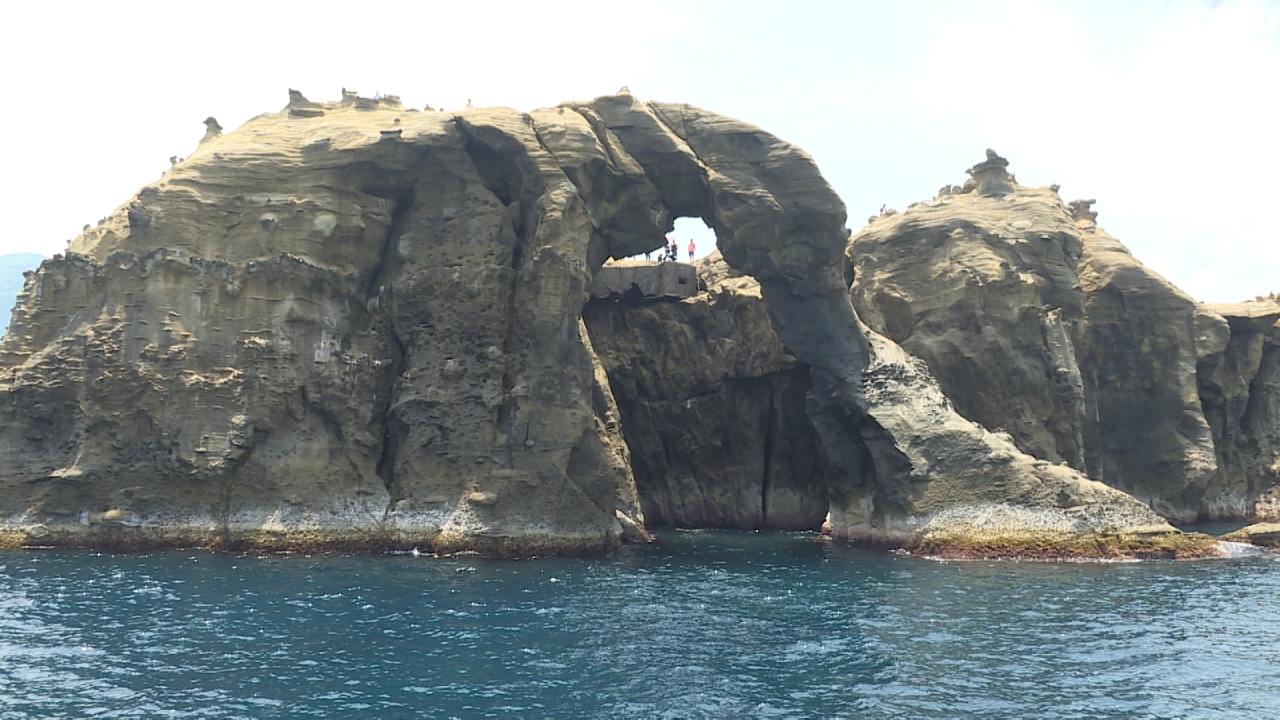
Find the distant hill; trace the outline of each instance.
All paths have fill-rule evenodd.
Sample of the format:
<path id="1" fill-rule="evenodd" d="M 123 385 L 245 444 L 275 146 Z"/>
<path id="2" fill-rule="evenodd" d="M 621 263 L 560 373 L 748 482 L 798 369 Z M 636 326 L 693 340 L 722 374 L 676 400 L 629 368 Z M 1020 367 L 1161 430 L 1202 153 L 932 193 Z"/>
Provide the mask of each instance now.
<path id="1" fill-rule="evenodd" d="M 12 308 L 15 304 L 16 296 L 22 289 L 24 281 L 23 272 L 37 268 L 45 256 L 35 253 L 16 253 L 14 254 L 0 255 L 0 337 L 7 332 Z"/>

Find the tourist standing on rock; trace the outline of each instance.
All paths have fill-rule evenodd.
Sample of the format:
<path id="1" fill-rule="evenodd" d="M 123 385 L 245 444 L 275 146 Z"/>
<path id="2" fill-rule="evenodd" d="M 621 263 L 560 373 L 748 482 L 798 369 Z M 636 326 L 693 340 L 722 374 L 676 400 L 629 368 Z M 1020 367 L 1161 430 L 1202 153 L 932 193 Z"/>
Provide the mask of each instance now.
<path id="1" fill-rule="evenodd" d="M 695 252 L 695 242 L 692 238 L 688 245 L 688 258 L 691 262 L 694 258 Z"/>

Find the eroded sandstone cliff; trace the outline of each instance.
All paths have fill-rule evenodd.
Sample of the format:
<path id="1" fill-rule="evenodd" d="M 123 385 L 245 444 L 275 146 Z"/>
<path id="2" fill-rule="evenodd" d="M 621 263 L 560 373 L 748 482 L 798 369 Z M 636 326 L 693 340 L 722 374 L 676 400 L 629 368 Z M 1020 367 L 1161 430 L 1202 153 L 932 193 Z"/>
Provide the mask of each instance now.
<path id="1" fill-rule="evenodd" d="M 864 321 L 925 361 L 961 414 L 993 430 L 1005 431 L 1020 449 L 1045 460 L 1067 464 L 1136 497 L 1164 516 L 1179 521 L 1268 517 L 1275 480 L 1274 393 L 1267 385 L 1266 350 L 1277 316 L 1268 302 L 1242 309 L 1199 304 L 1135 259 L 1121 243 L 1098 227 L 1090 201 L 1062 202 L 1055 189 L 1019 186 L 1002 158 L 989 151 L 987 160 L 970 169 L 971 179 L 962 187 L 947 186 L 933 199 L 873 220 L 851 240 L 848 253 L 854 276 L 850 297 Z"/>
<path id="2" fill-rule="evenodd" d="M 998 194 L 989 188 L 944 188 L 936 198 L 889 216 L 876 218 L 850 241 L 848 252 L 854 275 L 850 296 L 860 316 L 869 326 L 925 361 L 960 414 L 994 431 L 1007 432 L 1021 449 L 1039 458 L 1085 470 L 1084 421 L 1085 389 L 1075 352 L 1081 341 L 1085 299 L 1076 271 L 1084 245 L 1068 210 L 1052 190 L 1016 187 L 1005 180 Z"/>
<path id="3" fill-rule="evenodd" d="M 622 424 L 646 521 L 658 526 L 757 529 L 818 529 L 829 511 L 830 469 L 805 409 L 809 369 L 786 352 L 770 324 L 757 282 L 730 270 L 718 252 L 696 263 L 705 290 L 677 303 L 650 296 L 593 299 L 584 309 L 584 318 L 620 408 Z"/>
<path id="4" fill-rule="evenodd" d="M 1280 521 L 1280 322 L 1280 307 L 1273 299 L 1253 302 L 1208 306 L 1209 310 L 1225 318 L 1230 327 L 1230 338 L 1223 351 L 1200 362 L 1199 392 L 1207 420 L 1211 426 L 1217 458 L 1217 471 L 1206 492 L 1202 512 L 1206 519 L 1250 519 L 1262 521 Z"/>
<path id="5" fill-rule="evenodd" d="M 1089 556 L 1179 552 L 1152 540 L 1116 539 L 1126 533 L 1160 533 L 1164 523 L 1147 508 L 1124 494 L 1018 450 L 1006 434 L 991 432 L 957 415 L 923 364 L 877 333 L 867 333 L 873 361 L 864 369 L 857 409 L 851 412 L 843 453 L 854 456 L 855 474 L 832 463 L 810 418 L 800 414 L 786 397 L 808 382 L 802 364 L 786 352 L 770 323 L 760 322 L 768 309 L 754 279 L 735 273 L 714 256 L 698 265 L 705 291 L 684 301 L 595 299 L 584 315 L 618 398 L 646 517 L 663 523 L 699 527 L 802 527 L 817 520 L 820 501 L 829 503 L 827 531 L 837 538 L 900 545 L 931 553 L 992 556 L 1077 554 Z M 796 504 L 777 502 L 779 492 L 808 500 L 809 513 L 783 514 Z"/>
<path id="6" fill-rule="evenodd" d="M 1145 553 L 1157 536 L 1174 552 L 1208 553 L 1207 545 L 1181 538 L 1141 501 L 1018 449 L 1011 440 L 957 414 L 925 365 L 861 323 L 850 302 L 844 270 L 845 209 L 804 152 L 753 126 L 683 105 L 639 102 L 627 93 L 525 113 L 493 107 L 454 114 L 408 111 L 394 98 L 315 103 L 293 92 L 288 106 L 224 135 L 213 120 L 198 150 L 81 237 L 29 280 L 0 351 L 0 437 L 10 458 L 0 470 L 0 499 L 9 543 L 144 545 L 197 543 L 237 547 L 412 547 L 504 554 L 599 552 L 644 529 L 643 504 L 673 523 L 792 526 L 811 523 L 826 497 L 833 536 L 994 555 L 1080 538 L 1099 555 Z M 727 265 L 751 278 L 707 279 L 706 295 L 652 307 L 587 310 L 608 362 L 599 359 L 582 315 L 591 281 L 605 260 L 659 247 L 675 216 L 699 216 L 712 226 Z M 695 423 L 689 435 L 718 441 L 734 471 L 716 473 L 694 444 L 662 431 L 667 420 Z M 711 362 L 686 363 L 690 378 L 667 371 L 702 345 L 718 348 Z M 1069 423 L 1040 439 L 1074 461 Z M 625 337 L 637 332 L 671 335 L 659 349 Z"/>
<path id="7" fill-rule="evenodd" d="M 528 114 L 481 109 L 458 116 L 405 110 L 393 99 L 312 103 L 295 94 L 285 112 L 258 117 L 233 134 L 209 136 L 189 158 L 73 243 L 67 256 L 46 264 L 28 287 L 3 346 L 6 370 L 6 505 L 13 525 L 53 543 L 111 532 L 120 543 L 218 542 L 228 545 L 413 546 L 517 553 L 600 551 L 618 539 L 617 511 L 636 505 L 624 446 L 597 383 L 597 367 L 580 320 L 591 257 L 632 252 L 664 231 L 668 215 L 651 183 L 621 149 L 605 150 L 585 114 L 565 107 Z M 593 183 L 609 187 L 607 198 L 592 195 Z"/>

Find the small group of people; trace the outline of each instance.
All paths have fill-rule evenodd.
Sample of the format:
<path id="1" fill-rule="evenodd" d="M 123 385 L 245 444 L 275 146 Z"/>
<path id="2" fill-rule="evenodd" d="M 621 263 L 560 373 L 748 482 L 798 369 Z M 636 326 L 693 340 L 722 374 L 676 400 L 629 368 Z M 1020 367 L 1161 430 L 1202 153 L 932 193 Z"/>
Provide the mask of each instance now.
<path id="1" fill-rule="evenodd" d="M 672 236 L 667 236 L 667 242 L 664 247 L 660 250 L 658 260 L 659 262 L 670 261 L 674 262 L 678 260 L 678 245 L 676 240 Z M 693 261 L 696 251 L 696 246 L 695 241 L 691 239 L 687 247 L 688 257 L 689 261 Z M 645 258 L 650 260 L 652 251 L 645 251 Z"/>

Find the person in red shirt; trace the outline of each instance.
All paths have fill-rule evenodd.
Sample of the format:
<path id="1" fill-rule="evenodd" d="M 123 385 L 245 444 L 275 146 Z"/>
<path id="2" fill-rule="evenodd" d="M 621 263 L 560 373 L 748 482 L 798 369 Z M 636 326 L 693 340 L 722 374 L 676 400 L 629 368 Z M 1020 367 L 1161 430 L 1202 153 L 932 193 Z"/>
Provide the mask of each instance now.
<path id="1" fill-rule="evenodd" d="M 691 262 L 694 259 L 695 249 L 695 242 L 691 239 L 688 246 L 688 257 Z"/>

